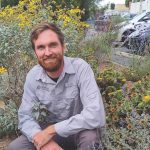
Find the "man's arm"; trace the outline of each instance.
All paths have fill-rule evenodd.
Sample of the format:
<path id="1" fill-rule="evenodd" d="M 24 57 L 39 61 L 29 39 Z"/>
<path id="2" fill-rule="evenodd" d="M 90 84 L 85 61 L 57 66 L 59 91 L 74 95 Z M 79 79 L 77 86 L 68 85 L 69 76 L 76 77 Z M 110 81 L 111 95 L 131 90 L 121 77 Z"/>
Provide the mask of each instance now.
<path id="1" fill-rule="evenodd" d="M 34 119 L 32 114 L 32 110 L 34 106 L 37 101 L 37 97 L 34 95 L 36 95 L 35 92 L 35 84 L 33 79 L 33 75 L 29 74 L 28 73 L 24 87 L 24 91 L 22 99 L 22 102 L 18 112 L 19 126 L 19 128 L 24 135 L 27 136 L 28 140 L 31 141 L 32 141 L 33 135 L 34 135 L 40 131 L 41 131 L 41 128 L 35 119 Z"/>
<path id="2" fill-rule="evenodd" d="M 105 125 L 105 115 L 104 106 L 102 100 L 102 99 L 98 86 L 97 86 L 93 72 L 89 65 L 88 65 L 85 63 L 84 62 L 82 67 L 81 65 L 80 67 L 77 74 L 78 78 L 80 93 L 80 98 L 83 105 L 83 109 L 80 114 L 78 114 L 69 118 L 69 119 L 63 121 L 55 124 L 56 133 L 64 137 L 66 137 L 70 135 L 78 133 L 80 131 L 87 129 L 92 129 L 100 127 Z"/>
<path id="3" fill-rule="evenodd" d="M 32 111 L 35 104 L 38 101 L 35 93 L 36 87 L 35 81 L 32 77 L 34 76 L 32 74 L 28 74 L 26 80 L 24 87 L 24 91 L 21 105 L 18 112 L 19 120 L 19 128 L 22 132 L 29 140 L 31 142 L 36 146 L 38 150 L 46 149 L 52 146 L 58 148 L 58 145 L 52 140 L 51 139 L 55 134 L 56 133 L 55 130 L 54 125 L 52 125 L 43 130 L 41 128 L 34 118 L 33 119 Z"/>

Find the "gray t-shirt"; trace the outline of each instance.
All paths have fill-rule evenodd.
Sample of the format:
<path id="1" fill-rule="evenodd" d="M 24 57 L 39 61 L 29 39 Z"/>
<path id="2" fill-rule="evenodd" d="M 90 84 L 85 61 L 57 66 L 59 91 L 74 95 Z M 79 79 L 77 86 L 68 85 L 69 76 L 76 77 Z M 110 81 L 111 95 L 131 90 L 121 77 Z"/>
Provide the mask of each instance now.
<path id="1" fill-rule="evenodd" d="M 57 82 L 55 82 L 50 78 L 47 75 L 44 69 L 39 65 L 34 66 L 27 75 L 26 80 L 24 87 L 24 91 L 21 105 L 18 112 L 19 120 L 19 128 L 22 132 L 22 133 L 28 137 L 29 141 L 32 141 L 33 136 L 38 132 L 42 130 L 38 123 L 33 117 L 32 113 L 33 107 L 37 102 L 43 103 L 50 112 L 50 116 L 47 116 L 51 123 L 55 123 L 55 129 L 58 134 L 63 137 L 67 137 L 67 136 L 75 134 L 85 129 L 92 129 L 106 125 L 105 124 L 105 115 L 104 108 L 100 92 L 95 80 L 93 72 L 90 66 L 83 60 L 79 58 L 74 58 L 64 57 L 64 68 Z"/>

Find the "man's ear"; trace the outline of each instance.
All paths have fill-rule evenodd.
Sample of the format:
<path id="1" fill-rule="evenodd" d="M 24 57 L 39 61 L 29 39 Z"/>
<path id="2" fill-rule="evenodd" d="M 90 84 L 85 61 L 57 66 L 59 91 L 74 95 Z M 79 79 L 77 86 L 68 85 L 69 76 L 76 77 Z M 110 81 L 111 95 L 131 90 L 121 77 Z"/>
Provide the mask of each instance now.
<path id="1" fill-rule="evenodd" d="M 65 43 L 63 46 L 64 53 L 68 51 L 67 47 L 68 45 L 68 43 Z"/>
<path id="2" fill-rule="evenodd" d="M 34 53 L 37 58 L 37 55 L 35 50 L 34 48 Z"/>

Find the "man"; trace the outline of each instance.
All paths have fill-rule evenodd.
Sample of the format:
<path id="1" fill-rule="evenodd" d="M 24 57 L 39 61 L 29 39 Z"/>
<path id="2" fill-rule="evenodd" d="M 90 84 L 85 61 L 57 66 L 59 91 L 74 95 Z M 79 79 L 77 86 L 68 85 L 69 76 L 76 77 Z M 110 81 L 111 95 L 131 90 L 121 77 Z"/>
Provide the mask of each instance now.
<path id="1" fill-rule="evenodd" d="M 60 150 L 65 149 L 72 150 L 67 144 L 74 144 L 78 150 L 91 150 L 98 141 L 99 143 L 99 137 L 97 129 L 105 125 L 105 115 L 104 108 L 101 96 L 95 80 L 92 70 L 88 64 L 83 60 L 79 58 L 73 58 L 65 57 L 64 54 L 65 46 L 64 41 L 64 37 L 62 33 L 59 28 L 52 24 L 48 23 L 42 23 L 33 29 L 31 33 L 31 42 L 39 63 L 39 65 L 37 65 L 31 69 L 26 78 L 26 81 L 24 87 L 24 91 L 21 105 L 18 112 L 19 120 L 19 128 L 23 134 L 8 146 L 8 150 L 29 150 L 27 149 L 35 150 L 33 149 L 42 150 Z M 40 125 L 35 119 L 32 114 L 33 108 L 36 102 L 38 102 L 45 105 L 50 114 L 51 115 L 46 117 L 49 119 L 49 123 L 46 128 L 43 129 Z"/>

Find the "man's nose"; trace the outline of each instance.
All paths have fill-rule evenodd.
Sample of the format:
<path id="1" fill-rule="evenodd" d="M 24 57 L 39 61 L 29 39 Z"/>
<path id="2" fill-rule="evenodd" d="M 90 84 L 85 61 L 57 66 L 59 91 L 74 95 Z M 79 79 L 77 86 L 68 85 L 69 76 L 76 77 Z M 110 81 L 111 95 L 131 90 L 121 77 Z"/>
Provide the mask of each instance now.
<path id="1" fill-rule="evenodd" d="M 50 54 L 51 56 L 52 52 L 50 48 L 48 47 L 46 47 L 45 50 L 45 55 L 49 56 Z"/>

